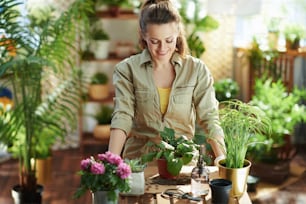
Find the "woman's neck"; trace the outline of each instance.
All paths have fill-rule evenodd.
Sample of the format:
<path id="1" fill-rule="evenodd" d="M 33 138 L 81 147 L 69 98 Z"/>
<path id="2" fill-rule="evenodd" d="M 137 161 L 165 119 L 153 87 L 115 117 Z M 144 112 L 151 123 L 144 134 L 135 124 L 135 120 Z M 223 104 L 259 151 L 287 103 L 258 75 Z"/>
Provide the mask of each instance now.
<path id="1" fill-rule="evenodd" d="M 154 70 L 168 69 L 172 69 L 173 67 L 171 63 L 169 62 L 171 61 L 155 61 L 154 60 L 153 65 Z"/>
<path id="2" fill-rule="evenodd" d="M 156 86 L 162 88 L 170 88 L 175 78 L 175 71 L 173 66 L 169 61 L 168 63 L 162 64 L 157 64 L 159 65 L 154 64 L 153 67 L 153 73 L 154 81 Z"/>

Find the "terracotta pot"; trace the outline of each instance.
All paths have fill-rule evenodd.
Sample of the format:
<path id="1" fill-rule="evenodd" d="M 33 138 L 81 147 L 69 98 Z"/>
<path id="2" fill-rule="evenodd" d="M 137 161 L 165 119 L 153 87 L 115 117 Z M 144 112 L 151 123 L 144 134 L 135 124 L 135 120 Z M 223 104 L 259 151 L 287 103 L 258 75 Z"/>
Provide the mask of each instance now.
<path id="1" fill-rule="evenodd" d="M 173 175 L 167 170 L 167 163 L 166 159 L 159 159 L 157 160 L 158 172 L 161 178 L 168 179 L 174 179 L 178 177 Z"/>
<path id="2" fill-rule="evenodd" d="M 101 100 L 107 98 L 109 95 L 109 88 L 108 84 L 93 84 L 89 86 L 89 95 L 92 99 L 97 100 Z"/>
<path id="3" fill-rule="evenodd" d="M 114 17 L 116 17 L 120 15 L 120 6 L 109 6 L 108 9 L 109 14 Z"/>
<path id="4" fill-rule="evenodd" d="M 109 54 L 110 41 L 108 40 L 94 40 L 94 43 L 90 46 L 90 50 L 93 52 L 96 59 L 104 59 L 108 58 Z"/>
<path id="5" fill-rule="evenodd" d="M 291 42 L 287 40 L 286 41 L 286 49 L 289 50 L 297 50 L 300 46 L 299 47 L 300 41 L 299 39 L 296 39 L 292 42 Z"/>
<path id="6" fill-rule="evenodd" d="M 108 125 L 96 125 L 93 132 L 94 137 L 101 140 L 108 140 L 110 136 L 110 124 L 106 124 Z"/>

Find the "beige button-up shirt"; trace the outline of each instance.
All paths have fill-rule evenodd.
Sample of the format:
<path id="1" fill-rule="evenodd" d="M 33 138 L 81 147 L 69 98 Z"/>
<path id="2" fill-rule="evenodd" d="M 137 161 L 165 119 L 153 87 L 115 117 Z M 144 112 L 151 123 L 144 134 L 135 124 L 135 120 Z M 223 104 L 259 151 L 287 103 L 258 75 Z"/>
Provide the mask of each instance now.
<path id="1" fill-rule="evenodd" d="M 159 137 L 159 132 L 166 127 L 173 128 L 178 135 L 184 134 L 191 139 L 195 132 L 195 124 L 196 122 L 212 135 L 224 135 L 219 123 L 218 108 L 218 101 L 216 100 L 213 85 L 213 77 L 208 69 L 202 61 L 189 55 L 184 60 L 176 52 L 171 59 L 176 75 L 171 90 L 168 107 L 163 116 L 160 110 L 160 104 L 158 91 L 153 78 L 153 70 L 151 57 L 147 49 L 140 53 L 126 59 L 117 64 L 113 76 L 113 81 L 115 88 L 115 108 L 112 119 L 111 128 L 116 128 L 124 130 L 128 136 L 125 146 L 123 156 L 129 158 L 137 157 L 147 151 L 145 145 L 148 140 L 158 141 Z"/>

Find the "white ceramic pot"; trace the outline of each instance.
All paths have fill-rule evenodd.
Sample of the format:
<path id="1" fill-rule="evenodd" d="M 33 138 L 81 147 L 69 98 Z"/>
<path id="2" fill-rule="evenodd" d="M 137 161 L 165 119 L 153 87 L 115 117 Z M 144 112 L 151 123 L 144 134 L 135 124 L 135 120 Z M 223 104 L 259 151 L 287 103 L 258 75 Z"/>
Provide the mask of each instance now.
<path id="1" fill-rule="evenodd" d="M 130 176 L 129 182 L 130 186 L 130 191 L 125 193 L 121 193 L 124 195 L 129 195 L 133 196 L 138 195 L 143 195 L 145 190 L 145 180 L 144 173 L 143 171 L 141 172 L 132 172 Z"/>
<path id="2" fill-rule="evenodd" d="M 96 40 L 92 42 L 90 50 L 94 53 L 96 59 L 106 59 L 108 57 L 109 53 L 110 41 L 108 40 Z"/>

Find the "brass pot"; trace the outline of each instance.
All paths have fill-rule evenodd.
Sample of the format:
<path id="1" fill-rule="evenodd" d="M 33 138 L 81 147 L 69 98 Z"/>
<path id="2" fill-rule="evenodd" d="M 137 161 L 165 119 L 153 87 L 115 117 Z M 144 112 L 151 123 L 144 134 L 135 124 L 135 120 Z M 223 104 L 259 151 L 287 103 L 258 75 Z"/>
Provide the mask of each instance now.
<path id="1" fill-rule="evenodd" d="M 219 176 L 222 178 L 232 181 L 232 189 L 230 195 L 232 197 L 236 198 L 240 198 L 246 190 L 247 183 L 247 179 L 249 174 L 249 171 L 251 166 L 251 162 L 247 160 L 245 160 L 243 168 L 228 168 L 224 166 L 225 160 L 220 160 L 218 164 L 219 172 Z"/>
<path id="2" fill-rule="evenodd" d="M 44 185 L 48 184 L 52 179 L 52 158 L 51 156 L 44 159 L 36 159 L 36 171 L 37 183 Z"/>

